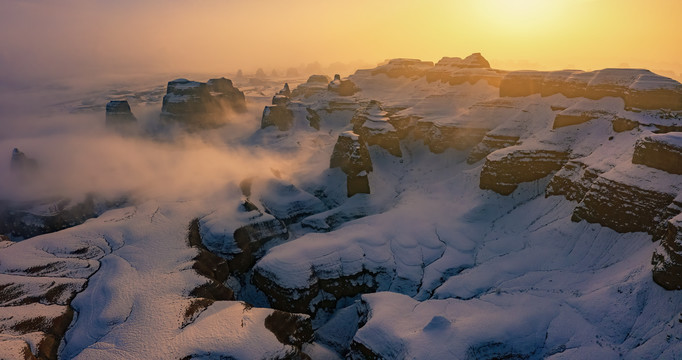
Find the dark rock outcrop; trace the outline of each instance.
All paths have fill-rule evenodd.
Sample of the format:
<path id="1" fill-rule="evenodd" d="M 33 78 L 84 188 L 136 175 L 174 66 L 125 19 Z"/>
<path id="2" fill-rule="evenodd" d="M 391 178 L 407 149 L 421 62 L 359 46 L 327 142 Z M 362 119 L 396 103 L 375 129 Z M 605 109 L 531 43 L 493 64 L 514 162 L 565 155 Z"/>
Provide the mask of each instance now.
<path id="1" fill-rule="evenodd" d="M 663 237 L 661 238 L 660 243 L 652 258 L 653 270 L 653 280 L 662 287 L 668 290 L 682 290 L 682 214 L 673 218 L 666 222 L 667 228 Z"/>
<path id="2" fill-rule="evenodd" d="M 207 87 L 213 97 L 219 104 L 223 108 L 227 107 L 233 111 L 240 112 L 246 111 L 246 102 L 244 93 L 234 86 L 231 80 L 221 77 L 222 78 L 211 79 L 207 81 Z"/>
<path id="3" fill-rule="evenodd" d="M 276 310 L 264 319 L 264 326 L 274 334 L 280 343 L 295 346 L 300 350 L 303 345 L 313 340 L 313 331 L 310 317 L 302 314 L 295 314 Z"/>
<path id="4" fill-rule="evenodd" d="M 96 202 L 94 196 L 87 196 L 83 201 L 76 203 L 68 199 L 52 199 L 47 201 L 18 204 L 0 202 L 0 233 L 7 234 L 17 238 L 27 238 L 57 231 L 80 224 L 91 218 L 95 217 L 105 209 L 116 207 L 120 202 Z"/>
<path id="5" fill-rule="evenodd" d="M 136 123 L 137 119 L 133 114 L 131 110 L 130 106 L 127 100 L 112 100 L 107 103 L 106 108 L 106 118 L 105 123 L 107 127 L 117 128 L 129 126 L 130 125 Z"/>
<path id="6" fill-rule="evenodd" d="M 162 106 L 162 118 L 177 121 L 190 129 L 221 126 L 228 122 L 228 115 L 230 111 L 241 112 L 246 110 L 245 96 L 241 91 L 233 86 L 231 80 L 223 78 L 209 80 L 206 84 L 204 83 L 182 79 L 173 80 L 168 83 L 167 92 L 163 99 Z"/>
<path id="7" fill-rule="evenodd" d="M 280 310 L 314 315 L 319 309 L 333 309 L 339 299 L 356 296 L 360 294 L 375 292 L 379 287 L 377 279 L 378 275 L 365 270 L 351 275 L 343 276 L 334 275 L 330 278 L 324 274 L 319 274 L 310 279 L 308 286 L 304 288 L 293 288 L 285 287 L 278 279 L 276 274 L 271 274 L 257 265 L 254 269 L 252 281 L 267 297 L 272 307 Z M 319 296 L 326 293 L 328 296 Z"/>
<path id="8" fill-rule="evenodd" d="M 200 232 L 200 224 L 199 219 L 193 219 L 189 225 L 187 238 L 189 246 L 198 249 L 198 254 L 194 258 L 194 263 L 192 267 L 197 273 L 208 279 L 208 282 L 201 285 L 191 291 L 190 295 L 204 300 L 203 303 L 207 306 L 214 301 L 225 300 L 234 300 L 234 292 L 229 288 L 224 285 L 230 273 L 229 265 L 226 260 L 210 252 L 203 244 Z M 191 315 L 195 315 L 198 311 L 193 311 Z M 200 303 L 194 302 L 195 306 Z"/>
<path id="9" fill-rule="evenodd" d="M 278 91 L 277 95 L 282 95 L 287 97 L 291 97 L 291 92 L 288 83 L 285 83 L 282 89 Z"/>
<path id="10" fill-rule="evenodd" d="M 288 101 L 282 101 L 275 105 L 271 106 L 266 106 L 264 109 L 261 121 L 261 129 L 264 129 L 270 126 L 274 126 L 281 131 L 285 131 L 290 130 L 294 122 L 294 114 L 292 110 L 287 107 Z M 273 98 L 273 103 L 276 101 Z"/>
<path id="11" fill-rule="evenodd" d="M 659 134 L 652 134 L 639 139 L 636 144 L 632 160 L 633 164 L 640 164 L 665 171 L 669 173 L 682 175 L 682 133 L 676 131 L 675 133 Z"/>
<path id="12" fill-rule="evenodd" d="M 369 186 L 368 173 L 373 170 L 369 152 L 364 142 L 359 135 L 351 131 L 347 131 L 339 135 L 330 160 L 330 168 L 334 168 L 339 167 L 347 176 L 347 196 L 350 197 L 358 193 L 370 194 L 370 190 Z"/>
<path id="13" fill-rule="evenodd" d="M 504 150 L 500 150 L 488 156 L 481 172 L 480 177 L 480 188 L 486 190 L 492 190 L 503 195 L 508 195 L 512 193 L 520 183 L 538 180 L 560 169 L 565 164 L 568 159 L 569 154 L 563 151 L 543 149 L 518 149 L 511 148 Z"/>
<path id="14" fill-rule="evenodd" d="M 272 101 L 273 105 L 265 107 L 263 113 L 261 120 L 261 130 L 274 125 L 279 131 L 288 131 L 297 127 L 310 127 L 319 130 L 320 128 L 321 118 L 317 112 L 308 106 L 298 101 L 292 101 L 289 97 L 279 94 L 273 97 Z"/>
<path id="15" fill-rule="evenodd" d="M 339 74 L 336 74 L 333 81 L 328 84 L 328 90 L 337 94 L 341 96 L 351 96 L 361 90 L 351 81 L 347 79 L 342 81 Z"/>
<path id="16" fill-rule="evenodd" d="M 366 141 L 369 146 L 377 145 L 385 149 L 394 156 L 401 157 L 402 153 L 400 147 L 400 139 L 397 131 L 391 123 L 387 112 L 385 112 L 378 101 L 372 100 L 368 105 L 357 110 L 351 121 L 353 125 L 353 131 Z"/>
<path id="17" fill-rule="evenodd" d="M 10 168 L 14 171 L 22 172 L 33 171 L 38 168 L 37 160 L 30 158 L 17 148 L 14 148 L 11 155 Z"/>

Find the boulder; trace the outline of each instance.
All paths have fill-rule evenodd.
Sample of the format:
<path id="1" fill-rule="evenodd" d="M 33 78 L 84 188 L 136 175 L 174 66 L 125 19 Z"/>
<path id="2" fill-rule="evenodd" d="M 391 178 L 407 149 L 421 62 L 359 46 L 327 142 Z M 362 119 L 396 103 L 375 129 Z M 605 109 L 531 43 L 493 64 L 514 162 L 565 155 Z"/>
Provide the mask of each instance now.
<path id="1" fill-rule="evenodd" d="M 383 110 L 380 103 L 375 100 L 371 100 L 365 107 L 358 109 L 351 121 L 353 125 L 353 131 L 366 141 L 369 146 L 377 145 L 385 149 L 394 156 L 401 157 L 400 141 L 397 130 L 391 123 L 387 112 Z"/>
<path id="2" fill-rule="evenodd" d="M 136 117 L 132 113 L 130 106 L 127 100 L 112 100 L 107 103 L 106 108 L 106 119 L 105 123 L 107 127 L 119 128 L 127 126 L 133 124 L 137 121 Z"/>

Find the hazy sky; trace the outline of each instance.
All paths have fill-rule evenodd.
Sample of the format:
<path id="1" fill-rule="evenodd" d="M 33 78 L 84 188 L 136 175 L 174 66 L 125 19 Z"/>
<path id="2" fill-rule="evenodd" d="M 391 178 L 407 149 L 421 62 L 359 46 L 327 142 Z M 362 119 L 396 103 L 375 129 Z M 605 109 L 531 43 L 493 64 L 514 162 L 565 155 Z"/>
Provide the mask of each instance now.
<path id="1" fill-rule="evenodd" d="M 444 56 L 466 56 L 473 52 L 481 52 L 497 68 L 534 68 L 553 69 L 569 67 L 583 69 L 626 66 L 675 71 L 678 79 L 682 73 L 682 32 L 679 28 L 679 16 L 682 12 L 682 0 L 428 0 L 419 1 L 347 0 L 342 1 L 296 0 L 281 1 L 185 0 L 0 0 L 0 80 L 8 82 L 23 79 L 98 73 L 117 73 L 126 74 L 182 71 L 231 72 L 239 68 L 250 71 L 258 67 L 279 69 L 317 61 L 325 64 L 361 60 L 373 64 L 388 58 L 409 57 L 436 61 Z"/>

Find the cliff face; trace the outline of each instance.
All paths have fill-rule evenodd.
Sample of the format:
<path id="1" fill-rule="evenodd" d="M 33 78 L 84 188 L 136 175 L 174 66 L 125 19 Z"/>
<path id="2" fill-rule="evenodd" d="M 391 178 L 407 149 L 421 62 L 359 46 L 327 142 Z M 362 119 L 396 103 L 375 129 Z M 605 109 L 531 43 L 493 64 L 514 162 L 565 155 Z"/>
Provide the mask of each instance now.
<path id="1" fill-rule="evenodd" d="M 669 290 L 682 290 L 682 214 L 679 214 L 665 223 L 667 228 L 664 234 L 660 239 L 661 243 L 652 258 L 653 270 L 653 280 L 661 286 Z"/>
<path id="2" fill-rule="evenodd" d="M 502 150 L 488 157 L 481 171 L 480 178 L 480 189 L 492 190 L 503 195 L 511 194 L 517 187 L 521 183 L 537 180 L 545 177 L 551 173 L 560 169 L 568 159 L 569 154 L 561 151 L 546 149 L 520 149 L 515 151 L 513 147 L 505 151 Z"/>
<path id="3" fill-rule="evenodd" d="M 677 132 L 666 134 L 652 134 L 639 139 L 635 145 L 635 149 L 632 160 L 633 164 L 640 164 L 665 171 L 674 174 L 682 175 L 682 133 Z"/>

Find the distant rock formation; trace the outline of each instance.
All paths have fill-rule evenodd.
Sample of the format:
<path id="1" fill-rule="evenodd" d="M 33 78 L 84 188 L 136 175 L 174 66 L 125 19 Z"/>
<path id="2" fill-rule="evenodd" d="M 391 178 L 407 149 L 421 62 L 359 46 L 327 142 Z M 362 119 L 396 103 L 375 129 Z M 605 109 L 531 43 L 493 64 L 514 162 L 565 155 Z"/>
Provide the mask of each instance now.
<path id="1" fill-rule="evenodd" d="M 36 170 L 38 167 L 37 160 L 30 158 L 17 148 L 14 148 L 12 152 L 11 157 L 10 166 L 11 170 L 19 172 L 24 172 Z"/>
<path id="2" fill-rule="evenodd" d="M 241 112 L 246 110 L 245 96 L 241 91 L 233 86 L 231 80 L 223 78 L 209 80 L 206 84 L 204 83 L 182 79 L 173 80 L 168 83 L 167 92 L 163 99 L 162 112 L 162 118 L 177 121 L 191 129 L 221 126 L 229 121 L 228 115 L 230 111 Z"/>
<path id="3" fill-rule="evenodd" d="M 421 77 L 425 75 L 427 70 L 431 69 L 435 65 L 430 61 L 422 61 L 418 59 L 413 59 L 399 58 L 390 60 L 385 64 L 377 67 L 371 71 L 372 75 L 384 74 L 390 78 L 406 77 L 411 78 Z"/>
<path id="4" fill-rule="evenodd" d="M 132 113 L 130 106 L 127 100 L 112 100 L 107 103 L 106 108 L 106 118 L 105 123 L 107 127 L 120 129 L 131 125 L 136 123 L 137 121 L 136 117 Z"/>
<path id="5" fill-rule="evenodd" d="M 491 69 L 489 62 L 479 53 L 475 53 L 463 59 L 456 57 L 444 57 L 432 68 L 425 72 L 425 77 L 428 82 L 439 81 L 453 85 L 468 83 L 474 84 L 481 80 L 485 81 L 490 85 L 499 87 L 500 82 L 506 73 L 505 71 Z"/>
<path id="6" fill-rule="evenodd" d="M 342 80 L 339 74 L 335 74 L 334 80 L 328 84 L 328 90 L 336 93 L 341 96 L 351 96 L 361 90 L 350 80 Z"/>
<path id="7" fill-rule="evenodd" d="M 424 77 L 428 83 L 438 81 L 452 85 L 457 85 L 466 83 L 474 84 L 481 80 L 485 81 L 492 86 L 499 87 L 500 83 L 507 72 L 500 70 L 491 69 L 489 62 L 479 53 L 475 53 L 463 59 L 458 57 L 444 57 L 437 63 L 415 59 L 391 59 L 387 63 L 370 70 L 370 75 L 375 75 L 384 74 L 390 78 L 398 78 L 402 77 L 411 78 L 419 78 Z"/>
<path id="8" fill-rule="evenodd" d="M 383 110 L 380 103 L 373 99 L 366 107 L 358 109 L 351 122 L 353 125 L 353 131 L 366 141 L 368 145 L 377 145 L 385 149 L 394 156 L 401 157 L 400 141 L 397 130 L 390 122 L 387 112 Z"/>
<path id="9" fill-rule="evenodd" d="M 655 74 L 648 70 L 640 69 L 621 69 L 610 68 L 601 70 L 586 72 L 575 70 L 566 70 L 549 72 L 539 71 L 517 71 L 511 72 L 505 76 L 500 85 L 500 96 L 509 96 L 513 97 L 539 94 L 546 96 L 560 93 L 568 97 L 584 97 L 590 99 L 600 99 L 608 96 L 622 98 L 627 108 L 682 110 L 682 84 L 672 79 Z"/>
<path id="10" fill-rule="evenodd" d="M 340 168 L 347 176 L 347 196 L 350 197 L 356 194 L 361 193 L 369 194 L 370 190 L 368 178 L 368 174 L 373 170 L 372 163 L 369 152 L 364 142 L 359 135 L 351 131 L 347 131 L 339 135 L 330 160 L 330 168 Z"/>
<path id="11" fill-rule="evenodd" d="M 326 91 L 328 87 L 330 80 L 326 75 L 311 75 L 305 83 L 301 84 L 294 89 L 291 94 L 291 98 L 307 98 L 315 94 Z"/>

